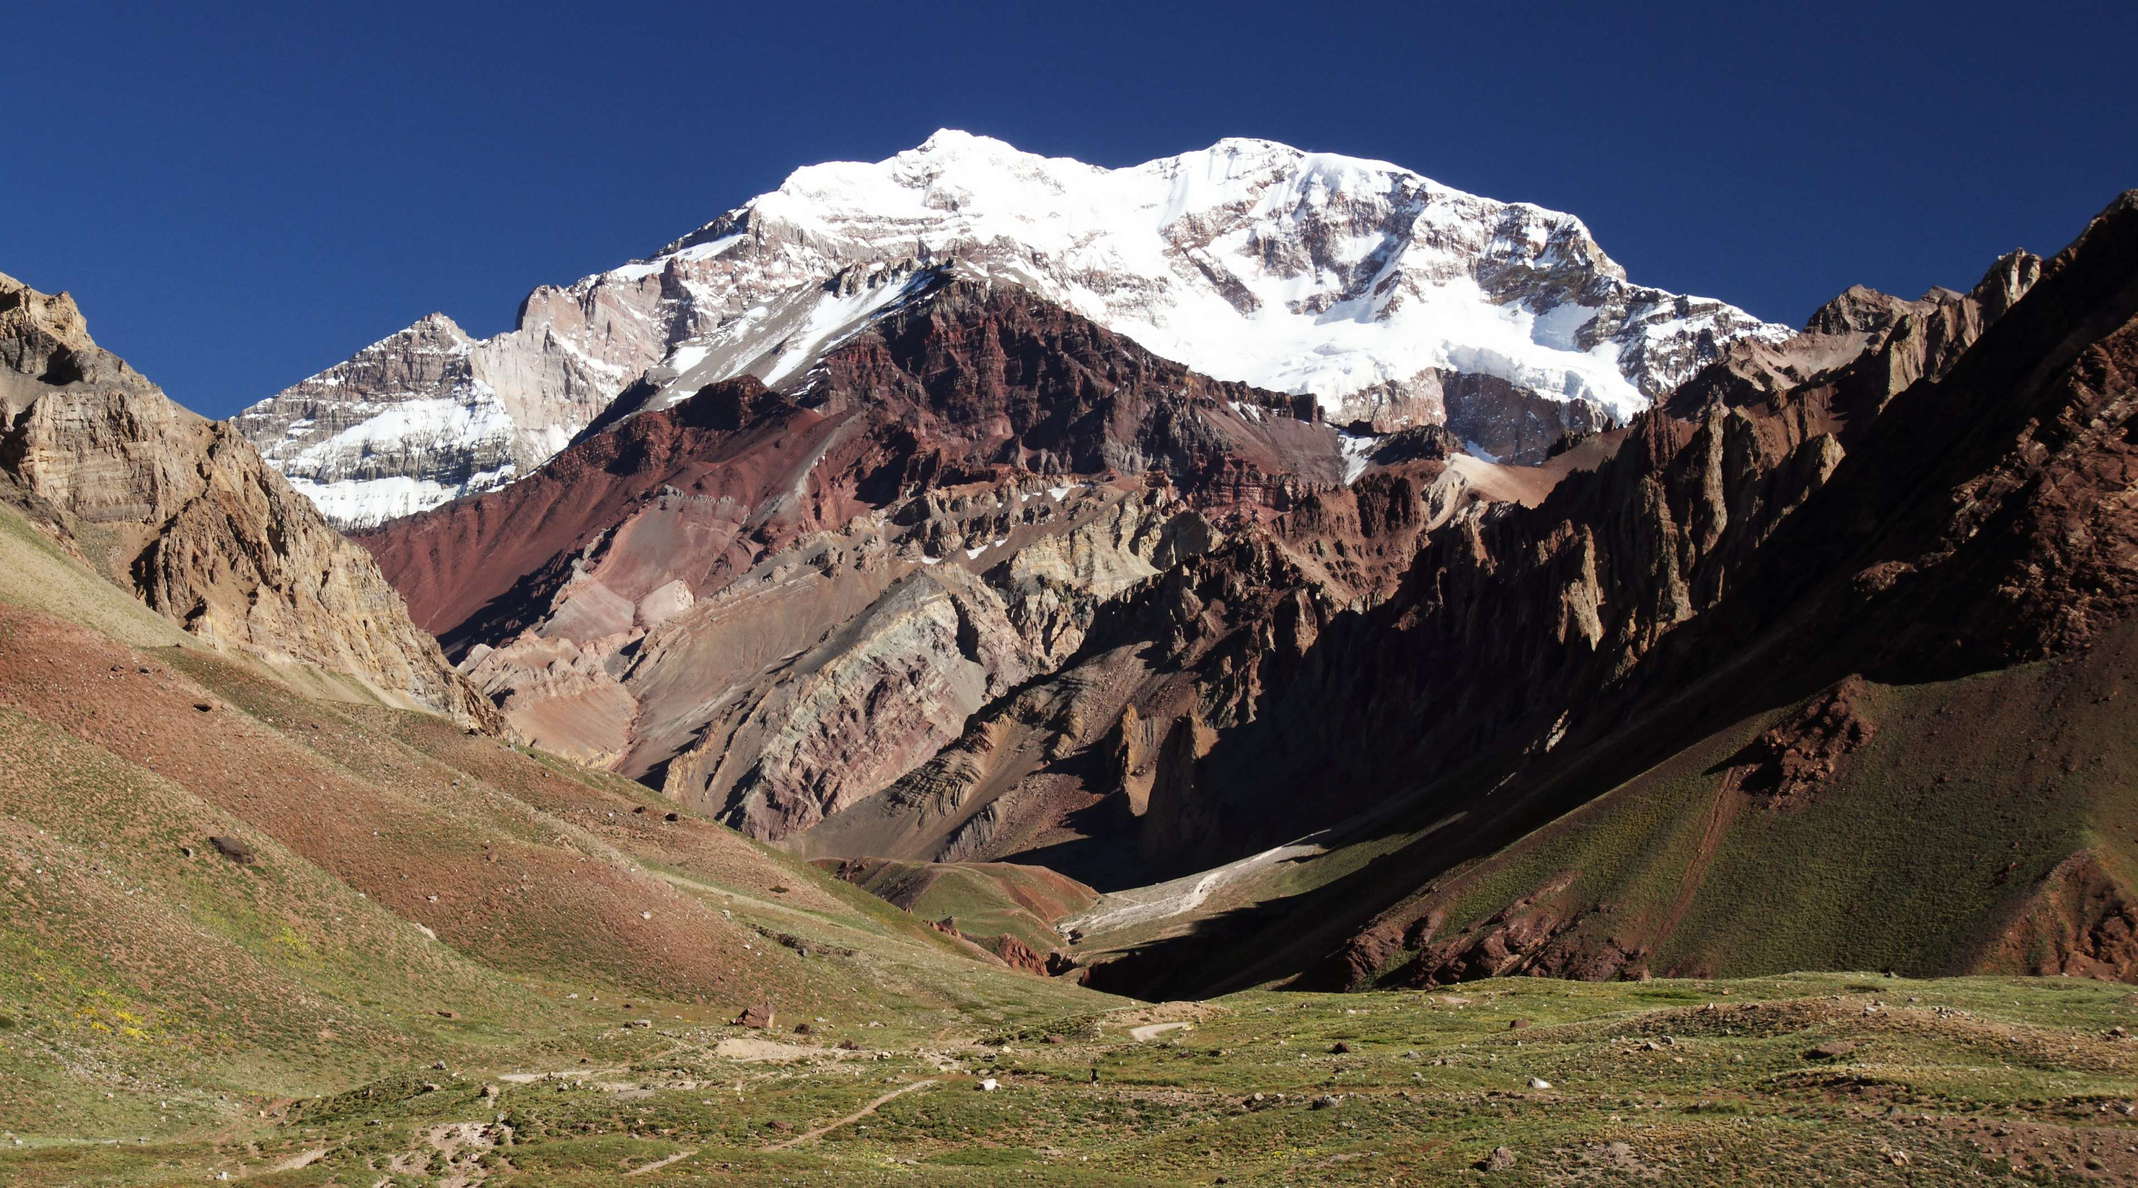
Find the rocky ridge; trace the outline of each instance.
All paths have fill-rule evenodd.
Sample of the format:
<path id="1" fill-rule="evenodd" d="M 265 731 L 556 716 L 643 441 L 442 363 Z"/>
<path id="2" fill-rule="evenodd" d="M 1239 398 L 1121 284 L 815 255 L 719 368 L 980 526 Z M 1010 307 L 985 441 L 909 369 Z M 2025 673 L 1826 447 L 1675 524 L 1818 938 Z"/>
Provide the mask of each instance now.
<path id="1" fill-rule="evenodd" d="M 60 544 L 197 637 L 279 664 L 309 665 L 356 680 L 386 702 L 422 707 L 494 729 L 501 724 L 493 708 L 445 663 L 435 641 L 409 621 L 404 604 L 362 549 L 342 538 L 232 427 L 191 414 L 90 338 L 85 321 L 68 294 L 47 295 L 0 275 L 0 489 Z"/>

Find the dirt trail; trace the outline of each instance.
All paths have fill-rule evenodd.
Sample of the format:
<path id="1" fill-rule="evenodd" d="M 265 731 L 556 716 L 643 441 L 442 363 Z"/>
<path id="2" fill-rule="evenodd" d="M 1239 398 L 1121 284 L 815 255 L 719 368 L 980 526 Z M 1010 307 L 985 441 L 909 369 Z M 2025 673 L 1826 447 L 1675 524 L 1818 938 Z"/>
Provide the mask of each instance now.
<path id="1" fill-rule="evenodd" d="M 1140 1042 L 1147 1042 L 1164 1033 L 1175 1030 L 1190 1028 L 1191 1024 L 1185 1021 L 1174 1021 L 1148 1024 L 1131 1028 L 1129 1033 L 1131 1038 Z"/>
<path id="2" fill-rule="evenodd" d="M 324 1158 L 332 1148 L 323 1146 L 313 1148 L 291 1155 L 252 1175 L 272 1174 L 303 1169 Z"/>
<path id="3" fill-rule="evenodd" d="M 783 1150 L 819 1137 L 831 1131 L 853 1123 L 874 1113 L 879 1107 L 900 1096 L 938 1083 L 934 1077 L 910 1083 L 879 1096 L 855 1112 L 825 1125 L 772 1145 L 766 1150 Z"/>
<path id="4" fill-rule="evenodd" d="M 1687 914 L 1698 893 L 1742 802 L 1739 786 L 1742 776 L 1742 769 L 1733 769 L 1720 780 L 1712 803 L 1705 816 L 1702 835 L 1682 877 L 1679 890 L 1669 910 L 1654 935 L 1659 942 L 1672 936 Z"/>
<path id="5" fill-rule="evenodd" d="M 649 1174 L 693 1156 L 698 1152 L 696 1148 L 671 1155 L 623 1173 L 627 1178 Z"/>
<path id="6" fill-rule="evenodd" d="M 581 1079 L 629 1071 L 626 1066 L 615 1066 L 599 1068 L 582 1067 L 542 1072 L 520 1072 L 499 1074 L 495 1079 L 501 1082 L 513 1084 L 529 1084 L 552 1078 L 565 1079 Z"/>

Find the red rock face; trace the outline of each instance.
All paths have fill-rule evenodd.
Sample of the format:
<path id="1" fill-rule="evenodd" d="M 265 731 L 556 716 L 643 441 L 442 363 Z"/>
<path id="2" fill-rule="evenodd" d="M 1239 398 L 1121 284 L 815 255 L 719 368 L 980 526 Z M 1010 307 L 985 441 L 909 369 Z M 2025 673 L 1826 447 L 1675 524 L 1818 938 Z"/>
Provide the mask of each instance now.
<path id="1" fill-rule="evenodd" d="M 2108 874 L 2097 855 L 2089 852 L 2073 855 L 2043 879 L 2032 902 L 1994 948 L 1993 966 L 2036 976 L 2082 976 L 2127 981 L 2138 979 L 2138 898 L 2127 884 Z"/>
<path id="2" fill-rule="evenodd" d="M 362 536 L 426 624 L 536 743 L 651 780 L 763 837 L 784 838 L 858 803 L 934 757 L 974 711 L 1071 655 L 1102 602 L 1220 537 L 1212 518 L 1251 527 L 1340 484 L 1348 464 L 1340 435 L 1316 421 L 1312 402 L 1208 380 L 1020 292 L 946 280 L 925 299 L 838 349 L 792 392 L 772 393 L 750 379 L 721 383 L 670 409 L 612 418 L 529 479 Z"/>
<path id="3" fill-rule="evenodd" d="M 1040 976 L 1051 976 L 1048 958 L 1039 954 L 1024 942 L 1013 935 L 1005 934 L 996 939 L 995 953 L 1011 968 Z"/>
<path id="4" fill-rule="evenodd" d="M 1316 425 L 1312 403 L 1196 376 L 1074 316 L 1023 295 L 956 282 L 916 312 L 896 319 L 831 355 L 806 398 L 773 394 L 747 377 L 717 385 L 670 411 L 644 414 L 585 438 L 515 485 L 359 535 L 409 599 L 418 623 L 450 640 L 497 634 L 519 624 L 487 607 L 525 582 L 538 597 L 540 571 L 558 557 L 584 548 L 667 488 L 720 507 L 693 516 L 687 548 L 713 563 L 693 584 L 699 594 L 719 586 L 738 566 L 806 531 L 834 527 L 923 491 L 1019 473 L 1091 477 L 1162 472 L 1200 505 L 1282 509 L 1296 491 L 1335 484 L 1341 467 L 1333 436 Z M 1258 414 L 1250 421 L 1228 406 L 1238 404 Z"/>

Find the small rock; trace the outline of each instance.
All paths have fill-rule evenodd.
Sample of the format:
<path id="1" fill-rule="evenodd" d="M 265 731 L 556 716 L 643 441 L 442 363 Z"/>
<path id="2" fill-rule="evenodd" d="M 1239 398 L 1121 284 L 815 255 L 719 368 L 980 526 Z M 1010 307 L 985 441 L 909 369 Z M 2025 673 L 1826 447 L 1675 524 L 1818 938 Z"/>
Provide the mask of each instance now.
<path id="1" fill-rule="evenodd" d="M 1531 1077 L 1528 1081 L 1529 1088 L 1533 1090 L 1546 1090 L 1552 1088 L 1552 1084 L 1548 1081 L 1541 1078 Z"/>
<path id="2" fill-rule="evenodd" d="M 1502 1146 L 1496 1148 L 1476 1166 L 1481 1170 L 1488 1172 L 1501 1172 L 1511 1170 L 1517 1163 L 1516 1154 L 1509 1148 Z"/>
<path id="3" fill-rule="evenodd" d="M 1532 1021 L 1525 1018 L 1517 1018 L 1509 1021 L 1508 1026 L 1510 1030 L 1526 1029 L 1532 1025 Z"/>
<path id="4" fill-rule="evenodd" d="M 767 1128 L 772 1130 L 784 1132 L 793 1130 L 793 1124 L 782 1120 L 773 1120 L 766 1123 Z"/>
<path id="5" fill-rule="evenodd" d="M 814 1028 L 809 1022 L 804 1022 L 796 1025 L 793 1030 L 794 1034 L 801 1035 L 810 1035 L 814 1033 Z"/>
<path id="6" fill-rule="evenodd" d="M 1321 1095 L 1313 1099 L 1308 1106 L 1313 1110 L 1319 1110 L 1333 1108 L 1339 1104 L 1341 1099 L 1333 1095 Z"/>
<path id="7" fill-rule="evenodd" d="M 1826 1043 L 1813 1047 L 1804 1053 L 1804 1059 L 1823 1060 L 1837 1059 L 1851 1053 L 1856 1050 L 1857 1045 L 1853 1041 L 1840 1040 Z"/>
<path id="8" fill-rule="evenodd" d="M 749 1006 L 734 1020 L 734 1025 L 759 1029 L 770 1029 L 774 1023 L 775 1014 L 773 1006 L 766 1001 Z"/>
<path id="9" fill-rule="evenodd" d="M 256 860 L 256 854 L 249 845 L 233 837 L 217 835 L 208 837 L 209 844 L 220 854 L 227 859 L 241 866 L 253 864 Z"/>
<path id="10" fill-rule="evenodd" d="M 1343 1041 L 1339 1041 L 1331 1045 L 1329 1051 L 1333 1054 L 1349 1054 L 1352 1050 L 1349 1044 Z"/>
<path id="11" fill-rule="evenodd" d="M 996 1078 L 985 1078 L 978 1083 L 977 1090 L 985 1092 L 993 1092 L 1000 1088 L 1000 1084 Z"/>
<path id="12" fill-rule="evenodd" d="M 678 812 L 671 811 L 664 814 L 663 819 L 666 822 L 673 823 L 679 821 L 680 817 Z"/>

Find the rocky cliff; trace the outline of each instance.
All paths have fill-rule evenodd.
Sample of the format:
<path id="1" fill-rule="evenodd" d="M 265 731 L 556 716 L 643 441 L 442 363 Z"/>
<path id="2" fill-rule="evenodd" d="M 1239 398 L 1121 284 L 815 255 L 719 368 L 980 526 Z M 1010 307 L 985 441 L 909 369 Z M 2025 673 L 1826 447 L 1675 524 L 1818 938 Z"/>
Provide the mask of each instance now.
<path id="1" fill-rule="evenodd" d="M 357 681 L 390 703 L 416 705 L 494 728 L 498 716 L 446 663 L 435 642 L 408 619 L 404 604 L 363 550 L 343 539 L 233 428 L 186 412 L 121 360 L 94 345 L 79 310 L 66 294 L 47 295 L 0 276 L 0 469 L 13 500 L 64 545 L 197 637 L 277 663 L 302 663 Z"/>

